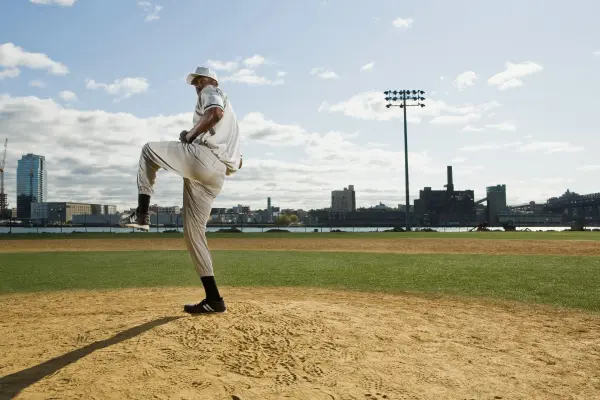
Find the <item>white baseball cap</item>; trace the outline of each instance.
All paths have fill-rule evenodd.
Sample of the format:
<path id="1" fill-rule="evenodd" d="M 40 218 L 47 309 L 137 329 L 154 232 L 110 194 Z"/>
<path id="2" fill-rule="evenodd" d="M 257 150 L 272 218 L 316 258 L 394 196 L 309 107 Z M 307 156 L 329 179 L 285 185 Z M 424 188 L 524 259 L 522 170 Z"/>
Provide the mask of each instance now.
<path id="1" fill-rule="evenodd" d="M 212 70 L 210 68 L 204 67 L 197 67 L 193 73 L 188 74 L 187 78 L 186 79 L 187 84 L 191 85 L 193 80 L 197 77 L 199 76 L 203 76 L 208 77 L 214 79 L 218 84 L 218 79 L 216 73 Z"/>

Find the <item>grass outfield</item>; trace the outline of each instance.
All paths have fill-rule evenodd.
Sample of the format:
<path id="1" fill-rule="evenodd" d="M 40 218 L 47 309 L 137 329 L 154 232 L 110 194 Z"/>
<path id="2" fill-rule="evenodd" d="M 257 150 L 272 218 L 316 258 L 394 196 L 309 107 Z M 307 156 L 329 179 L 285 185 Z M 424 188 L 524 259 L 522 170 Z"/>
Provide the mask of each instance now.
<path id="1" fill-rule="evenodd" d="M 310 286 L 326 288 L 392 292 L 417 292 L 486 297 L 577 308 L 600 312 L 600 257 L 542 256 L 423 255 L 307 252 L 213 251 L 216 275 L 220 286 Z M 50 290 L 173 286 L 201 286 L 186 251 L 155 251 L 151 252 L 83 252 L 11 254 L 0 254 L 0 293 L 28 292 Z"/>
<path id="2" fill-rule="evenodd" d="M 530 232 L 508 232 L 501 231 L 497 232 L 363 232 L 352 232 L 332 233 L 328 232 L 284 233 L 277 232 L 239 233 L 224 233 L 208 232 L 207 238 L 258 238 L 263 239 L 267 237 L 300 239 L 305 238 L 346 238 L 377 239 L 387 238 L 400 239 L 412 238 L 451 239 L 506 239 L 529 240 L 600 240 L 600 232 L 590 231 Z M 84 239 L 90 239 L 97 238 L 101 239 L 114 238 L 122 239 L 135 238 L 183 238 L 183 233 L 159 233 L 155 232 L 113 233 L 106 232 L 92 233 L 74 233 L 57 234 L 51 233 L 0 234 L 0 240 L 73 239 L 79 238 Z"/>

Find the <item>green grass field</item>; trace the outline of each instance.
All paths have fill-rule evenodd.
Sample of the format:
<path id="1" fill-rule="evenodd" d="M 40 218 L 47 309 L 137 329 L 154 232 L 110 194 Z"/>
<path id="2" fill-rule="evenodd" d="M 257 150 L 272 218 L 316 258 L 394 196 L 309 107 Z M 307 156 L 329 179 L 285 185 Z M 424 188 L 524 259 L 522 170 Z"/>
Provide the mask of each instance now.
<path id="1" fill-rule="evenodd" d="M 276 232 L 268 233 L 207 233 L 208 238 L 255 238 L 259 239 L 270 238 L 344 238 L 348 237 L 366 239 L 375 239 L 390 238 L 397 239 L 414 238 L 483 239 L 553 240 L 600 240 L 600 232 L 590 231 L 523 232 L 507 232 L 496 232 L 364 232 L 353 232 L 331 233 L 327 232 L 285 233 Z M 158 233 L 154 232 L 116 233 L 99 233 L 39 234 L 32 233 L 22 234 L 0 234 L 0 240 L 28 240 L 51 239 L 80 239 L 103 238 L 179 238 L 183 237 L 183 233 Z"/>
<path id="2" fill-rule="evenodd" d="M 236 286 L 308 286 L 324 288 L 378 291 L 393 293 L 413 292 L 485 297 L 584 309 L 593 312 L 600 312 L 600 257 L 544 256 L 423 255 L 307 252 L 213 251 L 215 270 L 219 285 Z M 0 254 L 0 293 L 31 292 L 49 290 L 177 286 L 201 286 L 186 251 L 156 251 L 152 252 L 84 252 Z"/>

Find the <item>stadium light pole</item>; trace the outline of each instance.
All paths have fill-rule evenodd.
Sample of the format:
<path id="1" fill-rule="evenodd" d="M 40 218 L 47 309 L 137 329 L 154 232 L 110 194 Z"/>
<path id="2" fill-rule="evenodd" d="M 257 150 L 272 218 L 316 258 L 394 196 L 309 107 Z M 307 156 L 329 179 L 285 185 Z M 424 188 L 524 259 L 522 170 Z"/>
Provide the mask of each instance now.
<path id="1" fill-rule="evenodd" d="M 421 90 L 412 90 L 387 90 L 384 92 L 386 103 L 387 101 L 386 108 L 395 107 L 393 106 L 403 108 L 404 120 L 404 138 L 405 160 L 405 180 L 406 202 L 406 215 L 405 219 L 406 231 L 410 231 L 409 214 L 410 205 L 409 196 L 409 183 L 408 160 L 407 137 L 407 107 L 415 106 L 423 108 L 426 104 L 420 103 L 426 99 L 422 96 L 426 93 Z M 412 101 L 411 103 L 407 103 L 407 100 Z M 394 103 L 399 102 L 399 105 Z"/>

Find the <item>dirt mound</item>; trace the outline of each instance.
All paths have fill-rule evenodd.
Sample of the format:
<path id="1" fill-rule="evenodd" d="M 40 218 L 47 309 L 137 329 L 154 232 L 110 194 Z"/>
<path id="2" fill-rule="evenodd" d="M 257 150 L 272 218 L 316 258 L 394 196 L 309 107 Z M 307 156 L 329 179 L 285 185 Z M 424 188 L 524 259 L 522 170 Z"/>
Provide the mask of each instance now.
<path id="1" fill-rule="evenodd" d="M 182 316 L 181 305 L 202 294 L 199 289 L 164 288 L 90 292 L 84 291 L 1 296 L 0 341 L 0 398 L 20 393 L 16 398 L 157 399 L 426 399 L 471 399 L 594 398 L 600 391 L 600 316 L 576 311 L 561 311 L 550 308 L 434 298 L 296 289 L 223 289 L 230 310 L 224 315 L 205 317 Z"/>
<path id="2" fill-rule="evenodd" d="M 311 238 L 237 238 L 233 239 L 211 238 L 207 241 L 211 250 L 258 250 L 281 251 L 326 251 L 359 252 L 380 252 L 414 254 L 438 253 L 445 254 L 528 254 L 551 255 L 577 255 L 600 256 L 600 241 L 526 240 L 458 239 L 360 239 L 347 237 L 335 239 Z M 0 241 L 0 253 L 55 251 L 108 251 L 153 250 L 185 250 L 185 244 L 182 238 L 168 238 L 138 239 L 117 238 L 113 239 L 51 239 L 29 240 L 8 240 Z"/>

